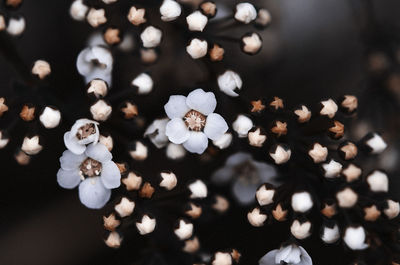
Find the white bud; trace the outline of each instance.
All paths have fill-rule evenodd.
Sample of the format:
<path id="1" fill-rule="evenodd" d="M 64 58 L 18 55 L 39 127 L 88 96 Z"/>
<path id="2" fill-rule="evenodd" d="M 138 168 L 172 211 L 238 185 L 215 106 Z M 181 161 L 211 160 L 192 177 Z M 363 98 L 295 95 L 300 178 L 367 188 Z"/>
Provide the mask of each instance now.
<path id="1" fill-rule="evenodd" d="M 338 205 L 343 208 L 350 208 L 354 206 L 357 203 L 358 199 L 358 195 L 352 189 L 347 187 L 347 188 L 344 189 L 340 191 L 336 194 L 336 197 L 338 201 Z"/>
<path id="2" fill-rule="evenodd" d="M 298 192 L 293 194 L 291 199 L 291 203 L 293 210 L 297 212 L 304 213 L 310 210 L 313 206 L 313 202 L 311 196 L 309 192 L 304 191 L 302 192 Z"/>
<path id="3" fill-rule="evenodd" d="M 75 0 L 71 5 L 69 12 L 70 12 L 71 17 L 75 20 L 79 21 L 83 21 L 89 8 L 84 4 L 82 0 Z"/>
<path id="4" fill-rule="evenodd" d="M 178 160 L 182 158 L 186 155 L 186 151 L 183 146 L 179 144 L 169 143 L 167 146 L 166 150 L 166 154 L 168 158 L 174 160 Z"/>
<path id="5" fill-rule="evenodd" d="M 107 19 L 105 15 L 105 10 L 103 9 L 99 9 L 91 8 L 88 13 L 86 18 L 88 23 L 93 27 L 95 28 L 107 22 Z"/>
<path id="6" fill-rule="evenodd" d="M 151 77 L 151 76 L 146 73 L 142 73 L 136 77 L 132 82 L 132 86 L 133 85 L 138 88 L 138 93 L 141 94 L 147 94 L 151 92 L 153 88 L 154 83 Z"/>
<path id="7" fill-rule="evenodd" d="M 140 161 L 141 161 L 145 160 L 148 156 L 148 150 L 147 146 L 142 143 L 143 142 L 137 141 L 136 141 L 134 145 L 135 145 L 134 150 L 129 151 L 130 156 L 134 159 Z"/>
<path id="8" fill-rule="evenodd" d="M 57 127 L 59 125 L 61 118 L 61 114 L 59 110 L 46 106 L 39 118 L 40 121 L 45 128 L 49 129 Z"/>
<path id="9" fill-rule="evenodd" d="M 396 202 L 392 200 L 387 200 L 388 207 L 385 209 L 384 210 L 385 215 L 389 218 L 387 219 L 393 219 L 397 217 L 399 215 L 400 211 L 400 206 L 399 202 Z"/>
<path id="10" fill-rule="evenodd" d="M 51 71 L 50 64 L 47 62 L 43 60 L 36 60 L 32 69 L 32 73 L 35 75 L 36 75 L 41 79 L 43 79 L 51 73 Z"/>
<path id="11" fill-rule="evenodd" d="M 242 47 L 244 52 L 252 55 L 258 53 L 262 46 L 262 40 L 260 36 L 256 33 L 252 33 L 249 35 L 247 35 L 242 38 Z"/>
<path id="12" fill-rule="evenodd" d="M 275 152 L 270 152 L 269 154 L 274 161 L 277 165 L 283 164 L 289 161 L 291 157 L 291 150 L 288 148 L 281 145 L 277 145 L 275 150 L 273 151 Z"/>
<path id="13" fill-rule="evenodd" d="M 340 238 L 340 234 L 339 227 L 335 224 L 333 228 L 330 228 L 326 226 L 323 227 L 323 232 L 322 230 L 321 238 L 325 243 L 330 244 L 334 243 Z"/>
<path id="14" fill-rule="evenodd" d="M 259 208 L 254 208 L 252 211 L 247 214 L 247 217 L 250 224 L 255 227 L 259 227 L 263 226 L 265 221 L 266 221 L 267 217 L 267 215 L 261 213 Z"/>
<path id="15" fill-rule="evenodd" d="M 161 176 L 162 180 L 159 185 L 167 190 L 171 190 L 176 187 L 177 183 L 177 179 L 176 175 L 172 172 L 161 172 Z"/>
<path id="16" fill-rule="evenodd" d="M 30 155 L 34 155 L 39 153 L 43 148 L 40 144 L 39 141 L 39 137 L 37 134 L 36 136 L 30 137 L 24 137 L 23 143 L 21 147 L 21 150 L 27 154 Z"/>
<path id="17" fill-rule="evenodd" d="M 5 137 L 3 132 L 1 130 L 0 133 L 0 149 L 4 148 L 8 143 L 9 142 L 9 138 Z"/>
<path id="18" fill-rule="evenodd" d="M 20 35 L 24 32 L 26 24 L 25 21 L 26 20 L 22 17 L 18 17 L 20 18 L 10 18 L 6 31 L 11 35 L 16 36 Z"/>
<path id="19" fill-rule="evenodd" d="M 220 149 L 224 149 L 230 146 L 230 145 L 232 141 L 233 137 L 231 133 L 225 133 L 219 138 L 215 140 L 213 140 L 213 144 L 219 148 Z"/>
<path id="20" fill-rule="evenodd" d="M 108 91 L 108 87 L 107 83 L 103 80 L 99 79 L 95 79 L 91 81 L 90 82 L 87 91 L 88 94 L 93 93 L 97 98 L 104 97 L 106 96 Z"/>
<path id="21" fill-rule="evenodd" d="M 306 238 L 310 236 L 311 234 L 311 222 L 308 221 L 301 224 L 299 220 L 295 220 L 292 224 L 290 229 L 293 236 L 296 238 L 301 240 Z"/>
<path id="22" fill-rule="evenodd" d="M 389 187 L 389 183 L 387 175 L 383 172 L 378 170 L 376 170 L 367 176 L 367 183 L 368 183 L 371 190 L 371 191 L 376 192 L 388 192 Z"/>
<path id="23" fill-rule="evenodd" d="M 379 154 L 383 152 L 386 149 L 387 145 L 385 141 L 383 140 L 381 136 L 375 133 L 374 133 L 370 139 L 366 141 L 366 145 L 371 148 L 371 153 L 374 154 Z"/>
<path id="24" fill-rule="evenodd" d="M 180 16 L 181 12 L 181 8 L 180 4 L 175 1 L 171 0 L 164 0 L 163 3 L 160 8 L 161 19 L 166 22 L 175 20 L 176 19 Z"/>
<path id="25" fill-rule="evenodd" d="M 324 163 L 322 166 L 325 172 L 324 176 L 327 178 L 333 178 L 338 177 L 342 169 L 342 165 L 338 162 L 332 159 L 328 162 L 330 163 Z"/>
<path id="26" fill-rule="evenodd" d="M 232 126 L 235 132 L 237 132 L 237 133 L 240 138 L 244 138 L 247 137 L 248 133 L 252 128 L 253 127 L 253 123 L 251 119 L 244 115 L 240 114 L 239 114 L 236 119 L 233 123 Z"/>
<path id="27" fill-rule="evenodd" d="M 118 233 L 116 232 L 111 232 L 105 241 L 105 243 L 108 247 L 115 248 L 119 248 L 121 244 L 122 240 L 122 239 Z"/>
<path id="28" fill-rule="evenodd" d="M 357 227 L 348 227 L 345 231 L 345 233 L 343 239 L 346 244 L 350 249 L 355 250 L 362 250 L 367 248 L 368 246 L 369 245 L 365 244 L 366 236 L 364 228 L 361 226 Z"/>
<path id="29" fill-rule="evenodd" d="M 216 252 L 213 260 L 211 264 L 214 265 L 232 265 L 232 257 L 230 253 L 222 252 Z"/>
<path id="30" fill-rule="evenodd" d="M 255 8 L 252 4 L 246 2 L 244 3 L 240 3 L 236 5 L 235 19 L 246 24 L 247 24 L 256 19 L 257 15 L 257 12 Z"/>
<path id="31" fill-rule="evenodd" d="M 112 111 L 112 107 L 109 105 L 103 100 L 99 100 L 89 108 L 93 118 L 94 119 L 98 121 L 104 121 L 108 119 Z"/>
<path id="32" fill-rule="evenodd" d="M 144 215 L 141 220 L 140 222 L 136 222 L 136 226 L 140 234 L 143 235 L 148 234 L 154 231 L 156 224 L 156 220 L 155 218 L 151 218 L 147 215 Z"/>
<path id="33" fill-rule="evenodd" d="M 184 220 L 180 219 L 178 224 L 178 228 L 175 229 L 174 232 L 177 237 L 181 240 L 185 240 L 190 238 L 192 236 L 193 232 L 193 225 L 192 223 L 188 223 Z"/>
<path id="34" fill-rule="evenodd" d="M 143 45 L 143 47 L 148 48 L 152 48 L 156 47 L 160 44 L 162 37 L 162 32 L 161 30 L 156 28 L 153 26 L 149 26 L 141 33 L 140 37 L 142 41 Z"/>
<path id="35" fill-rule="evenodd" d="M 273 203 L 273 198 L 275 194 L 275 190 L 273 189 L 268 189 L 267 190 L 266 185 L 262 185 L 256 192 L 256 198 L 260 206 L 264 206 Z"/>
<path id="36" fill-rule="evenodd" d="M 241 89 L 243 84 L 241 79 L 239 75 L 237 73 L 230 70 L 228 70 L 218 77 L 218 85 L 220 90 L 229 96 L 234 97 L 235 97 L 239 96 L 240 95 L 234 91 L 236 91 Z"/>
<path id="37" fill-rule="evenodd" d="M 196 11 L 187 16 L 186 19 L 187 23 L 190 31 L 198 31 L 202 32 L 206 25 L 208 21 L 208 20 L 207 16 L 203 15 L 200 11 Z"/>
<path id="38" fill-rule="evenodd" d="M 112 139 L 111 135 L 106 136 L 100 135 L 99 140 L 100 143 L 106 146 L 109 151 L 111 151 L 113 148 L 113 137 Z"/>
<path id="39" fill-rule="evenodd" d="M 207 187 L 204 183 L 204 182 L 200 180 L 196 180 L 195 182 L 191 183 L 188 187 L 191 192 L 190 198 L 195 199 L 202 199 L 207 197 L 208 192 Z"/>
<path id="40" fill-rule="evenodd" d="M 208 45 L 207 41 L 195 38 L 193 39 L 192 39 L 190 43 L 186 48 L 187 53 L 194 59 L 197 59 L 203 57 L 207 54 Z"/>
<path id="41" fill-rule="evenodd" d="M 121 202 L 116 205 L 115 206 L 114 208 L 117 213 L 122 217 L 130 216 L 133 212 L 135 207 L 135 203 L 127 198 L 125 197 L 124 196 L 121 200 Z"/>

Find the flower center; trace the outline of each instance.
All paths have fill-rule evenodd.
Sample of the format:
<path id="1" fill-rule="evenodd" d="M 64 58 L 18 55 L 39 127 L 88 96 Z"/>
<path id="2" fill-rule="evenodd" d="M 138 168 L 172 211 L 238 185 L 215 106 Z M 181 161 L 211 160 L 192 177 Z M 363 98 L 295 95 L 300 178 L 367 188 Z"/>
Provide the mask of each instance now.
<path id="1" fill-rule="evenodd" d="M 86 177 L 92 177 L 99 176 L 101 172 L 102 168 L 102 166 L 101 162 L 98 161 L 90 158 L 85 159 L 80 166 L 80 172 L 79 172 L 83 180 Z"/>
<path id="2" fill-rule="evenodd" d="M 258 184 L 260 180 L 260 176 L 259 175 L 256 167 L 251 163 L 247 161 L 238 165 L 234 168 L 237 173 L 238 179 L 243 185 L 245 185 Z"/>
<path id="3" fill-rule="evenodd" d="M 194 110 L 189 110 L 184 117 L 184 121 L 189 130 L 196 131 L 200 131 L 204 128 L 206 121 L 206 116 L 205 116 L 199 112 Z"/>
<path id="4" fill-rule="evenodd" d="M 102 63 L 97 59 L 92 59 L 91 61 L 95 68 L 96 67 L 103 69 L 106 69 L 107 67 L 107 65 L 103 63 Z"/>
<path id="5" fill-rule="evenodd" d="M 77 132 L 76 137 L 80 140 L 84 139 L 90 136 L 91 135 L 96 133 L 96 129 L 94 124 L 90 123 L 87 124 L 79 128 Z"/>

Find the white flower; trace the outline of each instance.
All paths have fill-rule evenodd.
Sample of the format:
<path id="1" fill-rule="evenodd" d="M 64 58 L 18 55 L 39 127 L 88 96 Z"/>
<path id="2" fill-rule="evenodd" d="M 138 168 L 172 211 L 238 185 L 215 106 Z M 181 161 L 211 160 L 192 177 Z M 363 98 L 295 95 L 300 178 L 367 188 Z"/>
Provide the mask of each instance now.
<path id="1" fill-rule="evenodd" d="M 348 227 L 345 231 L 345 233 L 343 239 L 346 244 L 350 249 L 355 250 L 362 250 L 367 248 L 368 246 L 369 245 L 365 244 L 366 236 L 364 228 L 361 226 L 357 227 Z"/>
<path id="2" fill-rule="evenodd" d="M 240 3 L 237 5 L 236 6 L 235 19 L 246 24 L 247 24 L 256 19 L 257 15 L 257 12 L 255 8 L 252 4 L 246 2 L 244 3 Z"/>
<path id="3" fill-rule="evenodd" d="M 98 46 L 90 46 L 81 51 L 77 58 L 77 69 L 80 74 L 85 77 L 85 82 L 88 83 L 92 80 L 97 78 L 103 80 L 109 84 L 111 84 L 111 77 L 113 66 L 113 58 L 110 51 L 104 47 Z"/>
<path id="4" fill-rule="evenodd" d="M 190 31 L 198 31 L 202 32 L 206 25 L 208 21 L 208 20 L 207 16 L 203 15 L 200 11 L 195 11 L 185 18 L 188 25 Z"/>
<path id="5" fill-rule="evenodd" d="M 235 92 L 239 90 L 240 90 L 242 86 L 242 81 L 240 77 L 237 73 L 230 70 L 228 70 L 218 77 L 218 85 L 221 91 L 228 95 L 228 96 L 235 97 L 239 96 L 239 94 Z"/>
<path id="6" fill-rule="evenodd" d="M 57 174 L 57 180 L 60 186 L 67 189 L 72 189 L 79 185 L 79 196 L 82 203 L 89 208 L 98 209 L 104 206 L 109 199 L 111 194 L 110 190 L 119 187 L 121 177 L 120 172 L 116 164 L 111 161 L 112 155 L 103 144 L 90 144 L 86 149 L 84 153 L 77 155 L 68 150 L 64 151 L 64 152 L 60 159 L 61 168 L 59 170 Z"/>
<path id="7" fill-rule="evenodd" d="M 88 7 L 84 4 L 82 0 L 75 0 L 71 5 L 70 10 L 70 14 L 73 19 L 78 21 L 82 21 L 85 19 L 87 11 L 88 11 Z"/>
<path id="8" fill-rule="evenodd" d="M 80 119 L 75 122 L 70 131 L 66 132 L 64 135 L 64 142 L 66 146 L 72 153 L 77 154 L 83 154 L 86 149 L 86 145 L 93 143 L 96 144 L 99 139 L 99 134 L 98 123 L 94 121 L 86 119 Z"/>
<path id="9" fill-rule="evenodd" d="M 293 265 L 313 265 L 312 260 L 308 253 L 307 253 L 303 247 L 292 244 L 284 247 L 282 246 L 279 250 L 277 249 L 271 251 L 261 258 L 258 265 L 278 265 L 282 264 Z"/>
<path id="10" fill-rule="evenodd" d="M 39 118 L 40 121 L 45 128 L 49 129 L 57 127 L 59 124 L 61 119 L 61 115 L 60 111 L 54 108 L 46 106 Z"/>
<path id="11" fill-rule="evenodd" d="M 156 47 L 160 44 L 162 36 L 162 31 L 158 29 L 153 26 L 149 26 L 145 28 L 145 30 L 141 33 L 140 37 L 142 41 L 143 45 L 143 47 L 148 48 L 152 48 Z"/>
<path id="12" fill-rule="evenodd" d="M 208 44 L 206 40 L 201 40 L 197 38 L 195 38 L 191 40 L 189 45 L 186 48 L 187 53 L 194 59 L 197 59 L 203 57 L 207 54 L 208 46 Z"/>
<path id="13" fill-rule="evenodd" d="M 201 89 L 196 89 L 190 93 L 187 97 L 180 95 L 176 95 L 170 96 L 169 100 L 164 107 L 167 116 L 171 119 L 166 126 L 166 134 L 169 140 L 176 144 L 182 144 L 189 152 L 201 154 L 205 151 L 208 146 L 208 138 L 212 140 L 217 140 L 228 130 L 228 126 L 223 117 L 219 114 L 213 113 L 216 107 L 217 102 L 214 93 L 205 91 Z"/>
<path id="14" fill-rule="evenodd" d="M 9 22 L 8 23 L 7 29 L 6 29 L 9 34 L 15 36 L 21 35 L 24 32 L 25 28 L 25 19 L 22 17 L 18 17 L 20 18 L 10 18 Z"/>
<path id="15" fill-rule="evenodd" d="M 172 21 L 176 19 L 180 16 L 181 12 L 181 8 L 180 4 L 175 1 L 171 0 L 164 0 L 162 5 L 160 6 L 160 10 L 161 18 L 162 20 L 168 22 L 168 21 Z"/>
<path id="16" fill-rule="evenodd" d="M 236 117 L 238 118 L 233 122 L 232 126 L 233 128 L 237 133 L 240 138 L 244 138 L 247 137 L 248 133 L 252 128 L 253 127 L 253 123 L 251 119 L 246 116 L 242 114 L 240 114 Z"/>
<path id="17" fill-rule="evenodd" d="M 279 184 L 273 179 L 278 175 L 274 167 L 265 163 L 253 160 L 252 156 L 248 153 L 238 152 L 228 157 L 223 167 L 214 172 L 211 177 L 211 181 L 216 184 L 223 185 L 232 182 L 232 192 L 240 204 L 247 205 L 254 202 L 255 196 L 257 189 L 261 184 L 266 182 L 275 184 Z"/>
<path id="18" fill-rule="evenodd" d="M 162 148 L 167 145 L 168 142 L 168 138 L 165 133 L 166 129 L 166 126 L 169 121 L 168 117 L 163 119 L 157 119 L 152 122 L 146 130 L 144 134 L 144 137 L 149 137 L 150 141 L 158 148 Z"/>
<path id="19" fill-rule="evenodd" d="M 147 94 L 151 92 L 154 84 L 152 79 L 151 76 L 146 73 L 142 73 L 136 77 L 132 82 L 132 85 L 138 88 L 138 94 Z"/>

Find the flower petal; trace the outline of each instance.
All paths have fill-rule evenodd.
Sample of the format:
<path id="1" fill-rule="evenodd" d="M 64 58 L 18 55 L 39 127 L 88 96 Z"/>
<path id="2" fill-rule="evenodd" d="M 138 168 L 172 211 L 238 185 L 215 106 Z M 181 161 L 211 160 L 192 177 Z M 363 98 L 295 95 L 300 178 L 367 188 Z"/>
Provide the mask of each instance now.
<path id="1" fill-rule="evenodd" d="M 105 187 L 109 189 L 113 189 L 119 187 L 120 185 L 121 174 L 117 166 L 114 162 L 110 161 L 102 164 L 101 179 Z"/>
<path id="2" fill-rule="evenodd" d="M 186 103 L 190 108 L 195 110 L 205 115 L 208 115 L 214 111 L 217 103 L 216 100 L 214 93 L 210 92 L 205 92 L 202 88 L 201 90 L 200 88 L 193 91 L 187 96 Z"/>
<path id="3" fill-rule="evenodd" d="M 64 142 L 66 147 L 73 153 L 78 155 L 84 153 L 86 149 L 86 146 L 78 143 L 78 139 L 75 137 L 71 137 L 71 136 L 70 132 L 66 132 L 64 135 Z"/>
<path id="4" fill-rule="evenodd" d="M 216 140 L 220 138 L 228 129 L 228 125 L 224 119 L 221 115 L 214 113 L 212 113 L 207 116 L 206 124 L 204 128 L 204 133 L 212 140 Z"/>
<path id="5" fill-rule="evenodd" d="M 165 111 L 167 115 L 170 119 L 179 118 L 183 118 L 188 111 L 189 113 L 190 109 L 186 103 L 186 97 L 181 95 L 172 95 L 164 106 Z"/>
<path id="6" fill-rule="evenodd" d="M 275 257 L 278 251 L 277 249 L 270 251 L 259 260 L 259 265 L 279 265 L 275 263 Z"/>
<path id="7" fill-rule="evenodd" d="M 100 143 L 94 144 L 95 143 L 88 145 L 85 153 L 87 156 L 102 163 L 104 163 L 109 161 L 112 159 L 112 155 L 108 150 L 106 146 Z"/>
<path id="8" fill-rule="evenodd" d="M 212 176 L 211 177 L 211 181 L 216 184 L 225 184 L 230 181 L 235 173 L 233 168 L 232 167 L 228 167 L 224 166 L 226 167 L 221 168 L 214 172 Z"/>
<path id="9" fill-rule="evenodd" d="M 168 122 L 167 126 L 166 127 L 166 132 L 165 132 L 167 136 L 170 141 L 176 144 L 181 144 L 186 141 L 187 141 L 190 135 L 189 131 L 183 120 L 180 118 L 175 118 Z"/>
<path id="10" fill-rule="evenodd" d="M 311 257 L 309 255 L 303 247 L 299 246 L 301 253 L 301 262 L 297 265 L 311 265 L 313 264 L 312 261 Z"/>
<path id="11" fill-rule="evenodd" d="M 184 148 L 190 152 L 194 153 L 201 154 L 205 151 L 208 146 L 208 139 L 206 135 L 202 132 L 200 132 L 190 131 L 190 135 L 187 141 L 183 143 Z"/>
<path id="12" fill-rule="evenodd" d="M 240 152 L 238 152 L 230 156 L 229 157 L 225 163 L 226 166 L 232 166 L 230 167 L 236 166 L 239 164 L 241 164 L 247 161 L 251 161 L 252 160 L 252 156 L 248 153 Z"/>
<path id="13" fill-rule="evenodd" d="M 97 209 L 101 208 L 106 204 L 109 199 L 111 195 L 111 191 L 109 189 L 105 188 L 102 182 L 98 176 L 93 178 L 88 178 L 83 181 L 79 186 L 79 197 L 82 203 L 87 207 L 93 209 Z"/>
<path id="14" fill-rule="evenodd" d="M 238 180 L 237 180 L 232 187 L 232 190 L 235 197 L 239 203 L 243 205 L 247 205 L 251 203 L 255 200 L 255 194 L 259 185 L 258 183 L 256 184 L 246 184 Z"/>
<path id="15" fill-rule="evenodd" d="M 276 169 L 273 166 L 266 163 L 256 161 L 252 161 L 252 163 L 257 169 L 258 174 L 260 177 L 260 182 L 264 183 L 267 182 L 274 185 L 279 185 L 279 183 L 276 179 L 277 175 Z"/>
<path id="16" fill-rule="evenodd" d="M 292 250 L 292 245 L 289 245 L 285 247 L 281 247 L 278 251 L 275 256 L 275 261 L 277 264 L 281 264 L 281 261 L 286 261 L 287 258 L 290 254 Z"/>
<path id="17" fill-rule="evenodd" d="M 60 164 L 62 169 L 67 170 L 74 170 L 72 169 L 78 170 L 78 169 L 80 165 L 86 158 L 87 157 L 83 154 L 77 155 L 68 150 L 65 150 L 60 158 Z"/>
<path id="18" fill-rule="evenodd" d="M 72 189 L 74 188 L 80 183 L 81 179 L 78 169 L 73 170 L 69 170 L 59 169 L 59 171 L 57 173 L 57 181 L 60 186 L 67 189 Z"/>

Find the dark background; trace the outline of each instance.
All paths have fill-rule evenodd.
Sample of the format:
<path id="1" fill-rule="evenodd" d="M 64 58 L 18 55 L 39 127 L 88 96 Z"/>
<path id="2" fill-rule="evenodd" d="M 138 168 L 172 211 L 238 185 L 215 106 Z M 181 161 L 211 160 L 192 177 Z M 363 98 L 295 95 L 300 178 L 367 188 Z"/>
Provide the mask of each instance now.
<path id="1" fill-rule="evenodd" d="M 17 12 L 25 16 L 27 24 L 26 30 L 22 37 L 12 38 L 1 32 L 0 79 L 0 95 L 11 99 L 13 105 L 0 124 L 4 128 L 16 117 L 21 104 L 28 102 L 46 103 L 59 106 L 64 115 L 62 125 L 55 129 L 45 131 L 34 124 L 19 123 L 13 131 L 10 144 L 0 152 L 0 264 L 18 265 L 133 264 L 164 264 L 160 261 L 152 263 L 139 263 L 160 256 L 170 264 L 182 264 L 184 256 L 168 252 L 168 239 L 159 235 L 152 238 L 129 237 L 119 250 L 108 249 L 102 242 L 103 232 L 101 217 L 105 210 L 94 211 L 87 209 L 79 202 L 77 190 L 64 190 L 57 185 L 56 174 L 59 167 L 58 159 L 64 149 L 62 135 L 77 118 L 88 116 L 89 101 L 86 96 L 83 82 L 75 67 L 76 56 L 85 46 L 88 34 L 93 31 L 88 24 L 73 21 L 69 16 L 70 1 L 26 0 Z M 291 106 L 301 103 L 315 103 L 326 97 L 336 98 L 345 93 L 361 96 L 359 117 L 374 125 L 376 130 L 387 130 L 391 144 L 397 145 L 396 116 L 397 105 L 394 98 L 383 89 L 372 86 L 365 72 L 367 52 L 390 42 L 385 38 L 396 40 L 400 31 L 399 2 L 394 0 L 371 1 L 375 24 L 370 26 L 363 1 L 331 0 L 320 1 L 316 0 L 274 1 L 265 0 L 258 3 L 272 11 L 273 24 L 262 33 L 264 43 L 262 53 L 252 57 L 242 55 L 237 47 L 232 57 L 227 56 L 225 66 L 217 66 L 216 71 L 229 67 L 241 73 L 244 81 L 243 95 L 248 98 L 280 96 Z M 126 56 L 116 54 L 114 73 L 114 91 L 124 90 L 131 79 L 145 69 L 152 71 L 156 84 L 155 91 L 148 96 L 134 98 L 143 116 L 149 120 L 163 115 L 162 107 L 171 93 L 185 93 L 199 84 L 216 91 L 216 86 L 202 67 L 188 58 L 184 50 L 184 45 L 174 40 L 181 37 L 179 31 L 173 31 L 164 39 L 159 63 L 149 67 L 140 65 L 136 53 Z M 200 225 L 196 233 L 200 237 L 204 247 L 211 252 L 230 247 L 238 248 L 243 254 L 244 264 L 256 264 L 257 260 L 268 251 L 278 247 L 288 236 L 287 225 L 266 226 L 260 229 L 251 228 L 246 219 L 247 208 L 233 206 L 227 214 L 208 225 Z M 167 161 L 162 151 L 151 148 L 148 160 L 142 163 L 133 162 L 132 167 L 149 176 L 167 168 L 177 172 L 183 183 L 187 178 L 198 177 L 206 179 L 233 150 L 222 153 L 222 158 L 206 167 L 193 156 L 183 162 Z M 340 246 L 327 247 L 319 243 L 316 232 L 313 238 L 305 241 L 303 246 L 313 258 L 315 264 L 347 264 L 353 257 Z M 45 83 L 33 89 L 20 84 L 23 77 L 16 69 L 16 61 L 30 69 L 34 61 L 43 58 L 50 62 L 53 74 Z M 23 136 L 31 131 L 38 132 L 44 140 L 45 148 L 40 154 L 34 157 L 28 166 L 20 166 L 15 161 L 13 155 L 17 147 L 21 145 Z M 218 93 L 218 111 L 226 116 L 229 123 L 234 120 L 234 114 L 243 111 L 237 101 Z M 118 159 L 126 159 L 124 144 L 118 143 L 113 155 Z M 130 141 L 142 135 L 140 131 L 130 134 L 121 129 Z M 392 193 L 399 189 L 399 180 L 393 180 Z M 127 6 L 133 5 L 133 1 L 121 1 Z M 122 9 L 123 20 L 128 9 Z M 193 165 L 202 169 L 193 171 Z"/>

